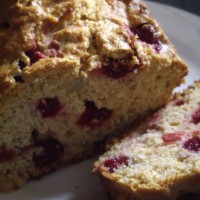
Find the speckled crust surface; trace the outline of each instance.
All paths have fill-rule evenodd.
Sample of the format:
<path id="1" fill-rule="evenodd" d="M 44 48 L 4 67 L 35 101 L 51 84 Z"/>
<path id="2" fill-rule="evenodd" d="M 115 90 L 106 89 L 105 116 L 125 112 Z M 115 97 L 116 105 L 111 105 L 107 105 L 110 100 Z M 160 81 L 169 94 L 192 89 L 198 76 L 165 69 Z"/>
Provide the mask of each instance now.
<path id="1" fill-rule="evenodd" d="M 176 50 L 169 41 L 156 21 L 152 19 L 149 11 L 141 1 L 137 0 L 32 0 L 0 0 L 0 124 L 0 191 L 9 191 L 22 186 L 27 180 L 44 174 L 62 167 L 68 163 L 90 156 L 96 152 L 97 144 L 101 143 L 108 137 L 114 134 L 119 133 L 126 129 L 137 119 L 147 115 L 165 104 L 174 88 L 180 84 L 187 73 L 187 67 L 177 54 Z"/>
<path id="2" fill-rule="evenodd" d="M 109 149 L 95 164 L 94 171 L 99 175 L 106 190 L 110 194 L 111 198 L 118 200 L 156 200 L 165 199 L 163 200 L 199 199 L 200 195 L 200 119 L 200 111 L 199 102 L 200 82 L 198 81 L 182 93 L 176 93 L 166 107 L 160 110 L 151 117 L 150 117 L 136 129 L 129 133 L 122 139 L 113 140 L 112 144 L 108 145 Z"/>

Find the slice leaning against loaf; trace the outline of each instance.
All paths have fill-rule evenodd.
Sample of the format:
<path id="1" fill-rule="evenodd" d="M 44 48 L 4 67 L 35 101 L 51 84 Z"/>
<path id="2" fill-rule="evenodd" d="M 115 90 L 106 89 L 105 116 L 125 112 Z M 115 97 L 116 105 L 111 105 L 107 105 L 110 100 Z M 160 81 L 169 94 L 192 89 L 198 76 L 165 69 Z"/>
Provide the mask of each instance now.
<path id="1" fill-rule="evenodd" d="M 12 1 L 0 0 L 0 124 L 0 191 L 11 191 L 22 186 L 29 179 L 43 175 L 71 163 L 92 155 L 96 153 L 98 145 L 108 137 L 127 128 L 137 119 L 147 115 L 164 105 L 167 101 L 174 87 L 180 84 L 187 73 L 187 68 L 157 23 L 152 18 L 148 10 L 142 2 L 138 1 L 96 0 L 60 0 L 55 2 L 51 0 L 35 0 Z"/>
<path id="2" fill-rule="evenodd" d="M 109 151 L 102 155 L 95 165 L 94 171 L 100 176 L 105 188 L 112 198 L 118 200 L 169 200 L 184 199 L 188 194 L 189 200 L 193 197 L 187 193 L 200 193 L 200 81 L 196 83 L 183 92 L 175 95 L 168 105 L 149 118 L 135 130 L 126 135 L 121 141 L 116 141 L 111 147 Z"/>

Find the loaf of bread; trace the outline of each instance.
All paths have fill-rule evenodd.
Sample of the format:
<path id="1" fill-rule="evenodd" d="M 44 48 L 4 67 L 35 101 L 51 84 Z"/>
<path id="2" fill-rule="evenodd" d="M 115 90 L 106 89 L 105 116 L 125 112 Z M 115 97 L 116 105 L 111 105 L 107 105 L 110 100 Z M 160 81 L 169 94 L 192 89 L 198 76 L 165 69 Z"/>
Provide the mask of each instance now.
<path id="1" fill-rule="evenodd" d="M 176 94 L 166 107 L 162 109 L 150 117 L 135 130 L 126 135 L 123 139 L 115 141 L 110 150 L 97 161 L 95 165 L 95 170 L 101 178 L 106 189 L 114 200 L 167 200 L 200 199 L 200 81 L 194 84 L 182 93 Z"/>
<path id="2" fill-rule="evenodd" d="M 181 83 L 188 70 L 183 62 L 157 22 L 152 18 L 149 11 L 142 2 L 133 0 L 37 0 L 0 0 L 0 124 L 0 191 L 11 191 L 20 187 L 28 180 L 56 170 L 68 164 L 93 155 L 97 152 L 99 147 L 108 137 L 126 130 L 135 120 L 143 117 L 163 106 L 168 100 L 173 89 Z"/>

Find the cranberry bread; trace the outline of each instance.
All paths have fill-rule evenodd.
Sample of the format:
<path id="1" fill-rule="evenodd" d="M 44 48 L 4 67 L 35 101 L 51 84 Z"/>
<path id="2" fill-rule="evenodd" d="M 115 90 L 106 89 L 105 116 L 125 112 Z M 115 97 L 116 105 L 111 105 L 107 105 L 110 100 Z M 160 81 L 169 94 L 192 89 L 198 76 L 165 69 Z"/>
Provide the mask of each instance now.
<path id="1" fill-rule="evenodd" d="M 178 55 L 157 23 L 152 18 L 148 10 L 142 2 L 138 1 L 98 0 L 44 0 L 14 0 L 10 1 L 0 0 L 0 7 L 0 128 L 0 191 L 10 191 L 23 185 L 28 179 L 43 175 L 67 164 L 84 158 L 94 154 L 98 144 L 102 143 L 107 137 L 124 130 L 132 124 L 134 120 L 148 114 L 164 105 L 168 99 L 174 87 L 178 86 L 187 72 L 187 68 Z"/>
<path id="2" fill-rule="evenodd" d="M 200 81 L 196 83 L 183 92 L 175 95 L 173 100 L 165 107 L 149 118 L 135 130 L 126 135 L 121 141 L 115 141 L 110 150 L 103 155 L 95 164 L 95 170 L 101 178 L 106 189 L 115 200 L 169 200 L 182 199 L 187 197 L 188 193 L 200 193 Z M 189 199 L 193 199 L 189 194 Z"/>

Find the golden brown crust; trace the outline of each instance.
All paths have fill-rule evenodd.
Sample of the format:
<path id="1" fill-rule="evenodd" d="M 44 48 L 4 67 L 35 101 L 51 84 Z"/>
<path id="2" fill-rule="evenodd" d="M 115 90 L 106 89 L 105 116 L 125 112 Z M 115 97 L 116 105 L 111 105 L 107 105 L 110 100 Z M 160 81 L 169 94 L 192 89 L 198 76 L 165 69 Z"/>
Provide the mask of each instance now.
<path id="1" fill-rule="evenodd" d="M 55 5 L 53 0 L 49 0 L 44 2 L 24 1 L 0 1 L 0 7 L 2 11 L 0 15 L 1 32 L 0 37 L 0 68 L 3 69 L 3 64 L 7 66 L 4 70 L 11 80 L 13 75 L 18 75 L 23 76 L 24 70 L 20 71 L 18 64 L 19 60 L 23 60 L 27 65 L 30 65 L 30 59 L 27 52 L 36 50 L 45 54 L 48 50 L 51 40 L 55 39 L 62 44 L 62 52 L 65 57 L 72 57 L 75 61 L 80 63 L 80 68 L 87 71 L 99 67 L 101 60 L 111 56 L 123 58 L 127 54 L 135 55 L 131 48 L 132 43 L 130 38 L 129 27 L 133 28 L 139 25 L 147 22 L 153 25 L 158 32 L 162 41 L 170 46 L 172 46 L 163 32 L 159 25 L 155 23 L 145 5 L 139 1 L 92 1 L 88 0 L 82 1 L 60 1 Z M 184 63 L 177 57 L 175 49 L 174 49 L 166 54 L 174 54 L 170 59 L 177 63 L 178 68 L 185 71 L 183 75 L 187 74 L 187 70 Z M 31 67 L 37 68 L 41 61 L 34 63 Z M 12 81 L 10 83 L 12 88 L 16 84 Z M 58 58 L 51 57 L 51 62 Z M 1 77 L 4 76 L 2 70 L 0 70 Z M 5 80 L 2 77 L 2 86 Z M 8 27 L 3 27 L 6 22 Z M 108 26 L 111 30 L 106 31 Z M 153 51 L 148 53 L 154 55 Z M 142 54 L 140 59 L 144 59 Z M 40 71 L 38 68 L 38 76 Z M 6 71 L 10 71 L 9 75 Z M 108 32 L 111 32 L 110 37 Z"/>
<path id="2" fill-rule="evenodd" d="M 150 188 L 140 186 L 139 188 L 132 188 L 128 185 L 120 183 L 120 182 L 108 173 L 106 171 L 101 165 L 97 171 L 97 175 L 99 176 L 106 193 L 107 191 L 111 198 L 111 200 L 162 200 L 160 199 L 166 200 L 178 200 L 176 199 L 185 200 L 190 200 L 188 199 L 194 200 L 198 199 L 200 195 L 199 192 L 200 180 L 199 182 L 200 175 L 196 175 L 189 176 L 176 180 L 176 182 L 172 181 L 173 182 L 169 183 L 170 187 L 166 187 Z M 191 195 L 187 196 L 187 194 L 194 194 L 196 195 Z"/>

